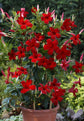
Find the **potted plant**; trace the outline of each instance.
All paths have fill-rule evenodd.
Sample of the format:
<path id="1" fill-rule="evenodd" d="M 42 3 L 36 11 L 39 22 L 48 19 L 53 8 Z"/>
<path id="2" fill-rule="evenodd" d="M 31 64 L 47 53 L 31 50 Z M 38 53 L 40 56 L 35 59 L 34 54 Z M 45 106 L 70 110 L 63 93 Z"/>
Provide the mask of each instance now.
<path id="1" fill-rule="evenodd" d="M 8 33 L 2 32 L 0 32 L 1 35 L 7 37 L 13 45 L 12 51 L 8 52 L 9 60 L 14 64 L 16 64 L 16 69 L 14 69 L 14 70 L 9 67 L 7 71 L 7 75 L 2 71 L 3 74 L 6 79 L 6 81 L 7 87 L 5 91 L 6 93 L 10 93 L 8 98 L 5 101 L 12 106 L 20 105 L 22 110 L 23 116 L 24 121 L 55 121 L 56 117 L 57 110 L 59 109 L 59 102 L 63 101 L 63 97 L 67 92 L 72 93 L 76 98 L 76 94 L 78 90 L 75 85 L 79 85 L 81 88 L 81 82 L 80 78 L 75 81 L 72 85 L 72 87 L 68 87 L 70 80 L 70 75 L 71 77 L 75 71 L 76 74 L 84 72 L 83 71 L 84 64 L 82 61 L 83 57 L 83 53 L 80 59 L 80 62 L 71 60 L 71 50 L 73 46 L 81 43 L 80 38 L 79 40 L 80 35 L 83 31 L 82 29 L 77 35 L 72 32 L 72 28 L 73 29 L 78 26 L 69 18 L 63 19 L 64 15 L 64 13 L 62 14 L 61 19 L 57 19 L 57 15 L 55 15 L 55 11 L 54 9 L 51 13 L 49 10 L 49 6 L 45 11 L 46 12 L 40 12 L 39 5 L 37 5 L 37 8 L 33 7 L 32 7 L 31 11 L 34 16 L 30 19 L 27 19 L 27 16 L 28 12 L 24 10 L 26 9 L 21 7 L 21 11 L 13 12 L 14 17 L 10 16 L 5 12 L 1 8 L 3 19 L 3 21 L 7 22 L 10 26 L 9 31 Z M 67 83 L 67 88 L 63 90 L 62 86 L 64 82 Z"/>

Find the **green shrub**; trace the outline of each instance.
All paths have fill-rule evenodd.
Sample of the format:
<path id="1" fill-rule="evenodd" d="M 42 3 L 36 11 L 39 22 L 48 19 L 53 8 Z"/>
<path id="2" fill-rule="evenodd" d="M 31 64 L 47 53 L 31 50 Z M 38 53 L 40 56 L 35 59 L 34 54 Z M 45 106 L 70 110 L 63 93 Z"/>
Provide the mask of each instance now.
<path id="1" fill-rule="evenodd" d="M 10 62 L 9 59 L 8 55 L 8 51 L 10 51 L 12 47 L 12 44 L 8 45 L 10 44 L 4 42 L 3 39 L 3 37 L 0 41 L 0 104 L 2 100 L 6 97 L 8 96 L 4 93 L 4 91 L 6 87 L 5 80 L 7 80 L 7 75 L 5 78 L 2 74 L 2 69 L 5 73 L 6 76 L 8 72 L 7 71 L 8 67 L 11 67 L 12 71 L 15 69 L 16 69 L 16 65 L 14 64 L 12 63 L 14 62 Z"/>
<path id="2" fill-rule="evenodd" d="M 82 84 L 81 89 L 79 85 L 77 85 L 78 90 L 79 90 L 76 96 L 76 98 L 74 97 L 72 93 L 68 93 L 66 97 L 65 98 L 68 103 L 68 106 L 73 109 L 75 110 L 73 111 L 78 111 L 79 109 L 83 109 L 84 111 L 84 75 L 81 75 L 81 79 L 80 77 L 81 81 L 81 86 Z M 70 84 L 71 84 L 75 81 L 77 81 L 79 76 L 75 76 L 75 80 L 72 76 L 69 78 L 72 78 L 70 79 L 74 81 L 70 81 L 72 82 Z M 67 89 L 67 84 L 66 86 L 64 83 L 64 85 Z M 68 87 L 69 86 L 71 85 L 68 85 Z"/>
<path id="3" fill-rule="evenodd" d="M 12 116 L 9 118 L 0 120 L 1 121 L 23 121 L 22 115 L 21 114 L 16 116 Z"/>

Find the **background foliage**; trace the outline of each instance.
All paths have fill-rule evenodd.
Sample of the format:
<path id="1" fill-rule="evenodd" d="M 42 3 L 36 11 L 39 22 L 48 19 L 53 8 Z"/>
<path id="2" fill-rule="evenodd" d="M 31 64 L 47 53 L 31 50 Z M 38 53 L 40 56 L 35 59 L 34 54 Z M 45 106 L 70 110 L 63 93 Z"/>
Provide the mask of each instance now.
<path id="1" fill-rule="evenodd" d="M 12 47 L 11 43 L 9 46 L 9 44 L 4 42 L 3 40 L 4 39 L 0 40 L 0 100 L 4 98 L 6 95 L 4 94 L 4 90 L 6 86 L 5 81 L 5 80 L 2 76 L 1 70 L 7 70 L 8 67 L 12 65 L 13 64 L 9 62 L 8 53 L 11 49 Z"/>
<path id="2" fill-rule="evenodd" d="M 80 86 L 78 84 L 77 87 L 79 91 L 78 92 L 75 98 L 72 93 L 67 93 L 66 97 L 65 98 L 66 101 L 68 101 L 68 105 L 71 109 L 73 109 L 74 111 L 77 112 L 79 109 L 83 109 L 84 110 L 84 72 L 83 75 L 80 75 L 80 79 L 81 79 L 81 84 L 82 85 L 80 89 Z M 77 79 L 79 76 L 74 74 L 74 77 L 73 76 L 68 77 L 72 80 L 68 86 L 72 85 L 73 82 L 78 79 Z M 66 83 L 63 83 L 63 85 L 62 85 L 64 87 L 67 88 L 67 84 Z M 75 77 L 75 78 L 74 78 Z"/>

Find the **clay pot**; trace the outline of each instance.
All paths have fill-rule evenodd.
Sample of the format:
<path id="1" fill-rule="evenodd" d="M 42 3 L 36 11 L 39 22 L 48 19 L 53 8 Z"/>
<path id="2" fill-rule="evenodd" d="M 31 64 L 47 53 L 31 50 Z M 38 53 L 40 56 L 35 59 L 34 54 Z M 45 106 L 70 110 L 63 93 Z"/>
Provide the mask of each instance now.
<path id="1" fill-rule="evenodd" d="M 56 121 L 56 117 L 57 111 L 59 108 L 59 104 L 56 108 L 43 110 L 35 110 L 23 108 L 21 108 L 22 110 L 23 117 L 23 121 Z"/>

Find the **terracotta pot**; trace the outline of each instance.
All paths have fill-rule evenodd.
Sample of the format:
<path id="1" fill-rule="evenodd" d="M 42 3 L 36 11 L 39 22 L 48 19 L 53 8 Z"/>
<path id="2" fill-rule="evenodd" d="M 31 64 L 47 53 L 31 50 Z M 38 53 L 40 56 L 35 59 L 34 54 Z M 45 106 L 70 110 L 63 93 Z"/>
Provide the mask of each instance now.
<path id="1" fill-rule="evenodd" d="M 35 110 L 23 108 L 21 108 L 22 110 L 23 117 L 23 121 L 56 121 L 56 116 L 58 108 L 59 110 L 59 105 L 55 108 L 51 109 L 47 110 L 49 109 L 45 110 Z"/>

